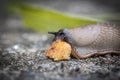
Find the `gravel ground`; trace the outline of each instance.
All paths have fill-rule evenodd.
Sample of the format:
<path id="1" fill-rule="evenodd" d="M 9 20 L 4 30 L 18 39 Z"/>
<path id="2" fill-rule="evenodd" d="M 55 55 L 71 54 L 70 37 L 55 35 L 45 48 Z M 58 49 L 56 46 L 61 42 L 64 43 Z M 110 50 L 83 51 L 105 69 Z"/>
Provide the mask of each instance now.
<path id="1" fill-rule="evenodd" d="M 55 62 L 47 57 L 45 55 L 45 51 L 50 45 L 52 38 L 51 36 L 46 34 L 38 33 L 32 31 L 26 30 L 22 28 L 18 29 L 8 28 L 3 31 L 0 32 L 0 80 L 120 80 L 120 55 L 109 55 L 94 57 L 82 60 L 77 60 L 79 59 L 72 58 L 68 61 L 61 61 Z"/>

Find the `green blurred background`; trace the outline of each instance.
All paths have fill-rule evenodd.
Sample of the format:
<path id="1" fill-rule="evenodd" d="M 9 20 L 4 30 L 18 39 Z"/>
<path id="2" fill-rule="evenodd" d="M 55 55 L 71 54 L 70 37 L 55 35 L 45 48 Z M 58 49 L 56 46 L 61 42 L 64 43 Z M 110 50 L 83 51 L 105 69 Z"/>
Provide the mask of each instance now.
<path id="1" fill-rule="evenodd" d="M 62 28 L 70 28 L 87 25 L 89 24 L 104 23 L 110 23 L 118 25 L 120 25 L 119 20 L 120 22 L 119 14 L 120 16 L 120 1 L 118 0 L 79 0 L 1 0 L 0 3 L 0 25 L 3 25 L 3 23 L 5 24 L 4 28 L 10 27 L 13 28 L 19 28 L 24 27 L 28 29 L 39 31 L 41 32 L 56 31 Z"/>

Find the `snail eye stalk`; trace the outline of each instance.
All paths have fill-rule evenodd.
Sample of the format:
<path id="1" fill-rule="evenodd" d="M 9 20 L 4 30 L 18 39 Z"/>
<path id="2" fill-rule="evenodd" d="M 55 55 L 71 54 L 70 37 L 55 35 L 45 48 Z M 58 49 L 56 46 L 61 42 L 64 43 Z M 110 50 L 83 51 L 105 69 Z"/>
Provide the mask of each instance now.
<path id="1" fill-rule="evenodd" d="M 48 32 L 48 34 L 53 34 L 55 36 L 52 41 L 55 41 L 56 39 L 57 32 Z"/>
<path id="2" fill-rule="evenodd" d="M 48 32 L 48 34 L 51 34 L 56 35 L 58 33 L 56 32 Z"/>

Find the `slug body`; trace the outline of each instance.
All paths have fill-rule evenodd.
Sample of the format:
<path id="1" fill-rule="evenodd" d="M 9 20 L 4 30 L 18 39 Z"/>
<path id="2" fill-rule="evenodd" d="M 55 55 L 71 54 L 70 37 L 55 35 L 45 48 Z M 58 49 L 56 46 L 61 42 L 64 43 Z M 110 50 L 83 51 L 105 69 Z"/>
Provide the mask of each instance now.
<path id="1" fill-rule="evenodd" d="M 120 27 L 110 25 L 106 24 L 99 24 L 95 25 L 89 25 L 84 27 L 80 27 L 72 29 L 63 29 L 59 31 L 55 34 L 55 39 L 61 38 L 61 39 L 66 41 L 67 42 L 71 44 L 72 48 L 72 55 L 77 58 L 85 58 L 96 55 L 100 55 L 112 53 L 116 53 L 120 54 Z"/>

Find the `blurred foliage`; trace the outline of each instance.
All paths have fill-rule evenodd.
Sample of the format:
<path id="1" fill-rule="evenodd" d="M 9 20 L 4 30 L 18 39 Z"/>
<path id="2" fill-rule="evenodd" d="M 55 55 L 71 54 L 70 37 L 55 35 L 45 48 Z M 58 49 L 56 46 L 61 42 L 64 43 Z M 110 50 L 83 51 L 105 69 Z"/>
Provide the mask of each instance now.
<path id="1" fill-rule="evenodd" d="M 12 5 L 10 9 L 11 10 L 14 12 L 15 12 L 20 15 L 21 15 L 25 26 L 26 27 L 30 29 L 31 29 L 44 32 L 52 31 L 56 31 L 63 28 L 71 28 L 75 27 L 82 26 L 90 24 L 94 24 L 100 21 L 96 21 L 91 19 L 92 20 L 88 19 L 80 18 L 71 17 L 67 15 L 51 10 L 50 10 L 43 8 L 38 8 L 28 5 Z"/>

